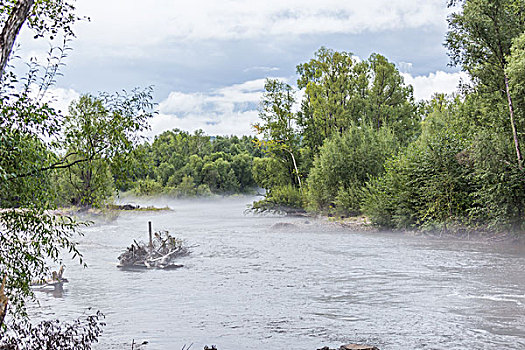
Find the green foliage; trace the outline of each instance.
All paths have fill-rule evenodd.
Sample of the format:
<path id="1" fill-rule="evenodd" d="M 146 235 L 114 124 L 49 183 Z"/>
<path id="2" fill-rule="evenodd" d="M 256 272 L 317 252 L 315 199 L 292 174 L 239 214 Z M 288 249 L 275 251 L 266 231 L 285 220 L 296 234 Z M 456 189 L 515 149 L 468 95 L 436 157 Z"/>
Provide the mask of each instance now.
<path id="1" fill-rule="evenodd" d="M 261 134 L 263 134 L 265 139 L 279 141 L 288 144 L 294 141 L 296 137 L 293 126 L 294 119 L 294 115 L 292 111 L 293 104 L 295 103 L 294 91 L 291 86 L 276 79 L 267 79 L 265 85 L 265 92 L 260 102 L 259 117 L 262 122 L 254 125 L 255 129 Z"/>
<path id="2" fill-rule="evenodd" d="M 433 109 L 423 124 L 422 135 L 402 153 L 387 162 L 385 174 L 368 182 L 364 195 L 362 206 L 365 213 L 374 223 L 384 226 L 399 228 L 439 225 L 464 221 L 473 205 L 472 194 L 477 188 L 471 180 L 472 166 L 467 141 L 455 130 L 454 124 L 449 122 L 452 116 L 448 111 L 456 109 L 456 104 L 444 102 L 440 95 L 430 103 Z"/>
<path id="3" fill-rule="evenodd" d="M 49 1 L 51 0 L 36 0 L 27 20 L 27 27 L 33 31 L 35 38 L 47 36 L 52 39 L 59 34 L 70 36 L 74 36 L 72 27 L 75 22 L 80 19 L 74 12 L 75 8 L 73 1 L 59 0 Z M 0 22 L 5 24 L 7 17 L 18 1 L 12 0 L 5 0 L 0 6 Z"/>
<path id="4" fill-rule="evenodd" d="M 265 86 L 265 92 L 261 100 L 259 110 L 259 117 L 262 122 L 253 125 L 257 132 L 262 136 L 262 140 L 256 142 L 257 146 L 268 156 L 280 161 L 286 168 L 286 172 L 290 178 L 291 183 L 300 188 L 301 186 L 301 178 L 305 175 L 299 173 L 298 163 L 301 164 L 299 148 L 299 138 L 295 129 L 296 120 L 296 116 L 292 109 L 295 102 L 294 90 L 291 86 L 276 79 L 267 79 Z"/>
<path id="5" fill-rule="evenodd" d="M 510 56 L 507 56 L 508 63 L 505 71 L 509 78 L 509 83 L 512 94 L 516 112 L 517 119 L 516 122 L 518 130 L 525 130 L 525 33 L 514 39 Z M 519 134 L 521 143 L 525 142 L 523 132 Z"/>
<path id="6" fill-rule="evenodd" d="M 220 136 L 212 137 L 204 135 L 202 131 L 197 131 L 193 134 L 175 129 L 156 136 L 152 144 L 146 143 L 140 146 L 140 152 L 135 152 L 130 161 L 134 164 L 140 163 L 139 170 L 134 172 L 135 186 L 144 186 L 142 181 L 155 181 L 161 188 L 155 188 L 155 193 L 163 193 L 174 196 L 183 196 L 208 195 L 212 193 L 234 193 L 250 191 L 255 185 L 252 174 L 252 162 L 254 154 L 259 154 L 256 148 L 252 137 Z M 134 192 L 138 194 L 147 193 L 139 188 L 135 188 Z M 192 190 L 188 187 L 192 185 Z"/>
<path id="7" fill-rule="evenodd" d="M 258 185 L 264 189 L 268 190 L 275 187 L 282 186 L 291 185 L 291 181 L 288 175 L 288 170 L 285 164 L 277 159 L 268 157 L 269 158 L 254 158 L 252 171 L 254 180 Z"/>
<path id="8" fill-rule="evenodd" d="M 106 325 L 103 321 L 104 315 L 98 311 L 97 313 L 86 317 L 82 316 L 72 322 L 62 322 L 55 320 L 42 321 L 35 324 L 26 319 L 18 320 L 12 320 L 6 325 L 6 329 L 0 333 L 0 349 L 13 349 L 36 350 L 48 349 L 59 350 L 87 350 L 91 349 L 93 344 L 97 343 L 103 332 L 102 328 Z"/>
<path id="9" fill-rule="evenodd" d="M 58 173 L 55 185 L 58 191 L 58 199 L 57 203 L 62 206 L 96 207 L 99 208 L 103 207 L 108 199 L 113 195 L 114 189 L 114 181 L 110 169 L 110 165 L 103 160 L 99 159 L 95 159 L 76 164 Z M 72 161 L 81 159 L 72 157 Z"/>
<path id="10" fill-rule="evenodd" d="M 274 187 L 267 193 L 264 199 L 253 203 L 252 209 L 256 212 L 264 212 L 268 211 L 273 212 L 284 212 L 288 213 L 299 210 L 304 207 L 302 195 L 299 189 L 291 185 L 283 185 Z"/>
<path id="11" fill-rule="evenodd" d="M 247 191 L 255 186 L 255 182 L 253 178 L 252 172 L 253 162 L 253 157 L 246 153 L 241 153 L 233 156 L 231 163 L 231 167 L 236 177 L 240 187 L 240 191 Z"/>
<path id="12" fill-rule="evenodd" d="M 385 160 L 396 152 L 398 146 L 394 135 L 389 129 L 383 128 L 378 131 L 373 126 L 364 126 L 360 127 L 353 125 L 342 136 L 336 135 L 326 141 L 315 161 L 308 180 L 308 197 L 310 205 L 314 209 L 326 212 L 334 208 L 341 214 L 356 214 L 360 212 L 361 187 L 372 177 L 382 173 Z"/>
<path id="13" fill-rule="evenodd" d="M 80 257 L 75 241 L 79 224 L 67 217 L 54 214 L 56 194 L 53 184 L 53 172 L 68 166 L 68 160 L 55 153 L 63 125 L 62 116 L 42 100 L 54 79 L 65 55 L 67 38 L 73 35 L 72 24 L 78 19 L 74 13 L 74 7 L 70 1 L 34 1 L 29 9 L 28 18 L 20 18 L 33 33 L 35 37 L 53 37 L 60 35 L 64 37 L 64 47 L 51 48 L 46 67 L 41 67 L 33 62 L 29 63 L 28 74 L 20 78 L 9 69 L 5 70 L 7 59 L 19 32 L 10 32 L 11 37 L 4 44 L 0 74 L 0 270 L 6 279 L 5 291 L 9 299 L 10 309 L 14 315 L 24 314 L 25 301 L 33 296 L 30 286 L 32 280 L 41 279 L 47 274 L 49 264 L 61 263 L 60 253 L 67 250 L 75 257 Z M 0 25 L 6 34 L 6 21 L 21 2 L 9 0 L 0 5 Z M 15 340 L 12 344 L 19 345 Z"/>
<path id="14" fill-rule="evenodd" d="M 237 192 L 239 189 L 239 184 L 234 172 L 229 162 L 219 157 L 217 160 L 206 163 L 202 168 L 203 180 L 204 184 L 208 185 L 208 186 L 212 192 L 233 193 Z"/>
<path id="15" fill-rule="evenodd" d="M 14 312 L 19 314 L 24 312 L 25 301 L 33 295 L 30 286 L 31 280 L 42 278 L 47 272 L 48 263 L 56 263 L 60 261 L 59 252 L 63 250 L 69 251 L 75 256 L 80 256 L 74 241 L 78 225 L 69 218 L 55 215 L 51 210 L 55 209 L 55 196 L 50 171 L 63 165 L 62 161 L 50 151 L 50 147 L 40 137 L 45 134 L 51 140 L 58 138 L 59 134 L 60 116 L 45 104 L 31 98 L 29 90 L 19 95 L 4 94 L 0 98 L 0 228 L 0 270 L 7 278 L 6 291 Z"/>
<path id="16" fill-rule="evenodd" d="M 63 195 L 71 198 L 64 203 L 89 207 L 94 206 L 102 206 L 113 190 L 113 180 L 118 181 L 128 173 L 130 162 L 130 155 L 140 140 L 138 133 L 147 128 L 147 119 L 152 116 L 151 108 L 153 107 L 151 89 L 147 89 L 143 91 L 135 90 L 130 94 L 118 94 L 112 95 L 102 94 L 98 97 L 87 95 L 82 96 L 71 104 L 69 113 L 64 122 L 64 139 L 63 148 L 70 163 L 64 176 L 62 189 Z"/>
<path id="17" fill-rule="evenodd" d="M 522 96 L 516 96 L 519 78 L 519 36 L 525 32 L 525 3 L 521 0 L 470 0 L 465 2 L 460 12 L 452 14 L 449 19 L 449 31 L 446 38 L 446 42 L 453 64 L 461 65 L 464 70 L 471 76 L 476 91 L 489 106 L 489 110 L 496 110 L 506 106 L 509 119 L 500 117 L 505 114 L 493 113 L 488 113 L 490 124 L 486 126 L 505 130 L 508 134 L 512 135 L 519 167 L 523 168 L 523 156 L 520 149 L 520 138 L 519 133 L 522 127 L 516 120 L 514 99 L 522 100 Z M 514 94 L 511 92 L 508 73 L 514 75 Z M 516 63 L 511 67 L 507 67 L 509 56 Z M 516 44 L 511 56 L 511 47 L 515 40 Z"/>
<path id="18" fill-rule="evenodd" d="M 398 228 L 417 227 L 437 227 L 444 229 L 453 224 L 500 228 L 512 227 L 519 229 L 524 219 L 523 211 L 525 194 L 524 178 L 513 158 L 513 144 L 504 131 L 494 128 L 488 129 L 482 119 L 476 118 L 487 112 L 487 106 L 472 105 L 472 101 L 479 100 L 479 95 L 471 96 L 463 102 L 456 98 L 450 100 L 440 94 L 428 103 L 427 117 L 423 123 L 422 135 L 401 154 L 386 163 L 386 171 L 384 175 L 373 179 L 367 183 L 362 206 L 365 213 L 374 223 L 382 226 Z"/>
<path id="19" fill-rule="evenodd" d="M 449 18 L 449 30 L 446 37 L 446 43 L 453 64 L 461 65 L 465 71 L 469 73 L 486 91 L 499 91 L 502 96 L 505 92 L 503 74 L 506 63 L 506 58 L 509 54 L 513 39 L 525 32 L 525 3 L 520 0 L 470 0 L 465 2 L 460 12 L 453 13 Z"/>
<path id="20" fill-rule="evenodd" d="M 477 221 L 497 227 L 504 227 L 523 230 L 525 222 L 525 177 L 523 171 L 519 169 L 514 160 L 514 151 L 512 143 L 507 138 L 497 134 L 488 132 L 479 134 L 473 143 L 470 157 L 474 165 L 472 180 L 478 185 L 473 195 L 474 203 L 470 214 Z"/>
<path id="21" fill-rule="evenodd" d="M 255 183 L 267 190 L 265 200 L 254 203 L 254 208 L 262 210 L 291 203 L 308 206 L 312 210 L 343 216 L 365 213 L 378 225 L 397 228 L 430 227 L 444 229 L 457 225 L 466 225 L 522 228 L 524 219 L 524 179 L 519 147 L 525 140 L 521 131 L 525 126 L 525 22 L 525 2 L 512 0 L 470 0 L 462 2 L 462 10 L 450 16 L 446 41 L 453 63 L 460 65 L 471 75 L 473 87 L 462 84 L 462 95 L 451 96 L 437 95 L 430 100 L 413 103 L 412 86 L 406 86 L 399 71 L 383 56 L 374 53 L 365 61 L 358 61 L 349 53 L 321 48 L 309 62 L 297 66 L 298 88 L 305 89 L 299 112 L 292 111 L 295 92 L 290 85 L 271 79 L 267 81 L 260 109 L 260 122 L 254 126 L 263 138 L 257 143 L 266 156 L 254 160 L 252 172 Z M 303 179 L 307 179 L 306 198 L 301 196 Z M 518 163 L 511 161 L 513 146 L 518 158 Z M 510 123 L 501 115 L 510 115 Z"/>
<path id="22" fill-rule="evenodd" d="M 297 72 L 299 76 L 297 83 L 299 88 L 305 88 L 305 97 L 302 102 L 302 107 L 297 116 L 297 121 L 304 139 L 304 146 L 313 150 L 315 155 L 325 140 L 336 134 L 342 134 L 353 125 L 374 125 L 378 130 L 384 125 L 395 130 L 397 138 L 406 143 L 418 135 L 420 117 L 416 114 L 417 110 L 412 98 L 412 87 L 404 85 L 403 79 L 396 67 L 384 57 L 378 54 L 372 54 L 367 61 L 360 62 L 356 61 L 349 52 L 339 52 L 327 49 L 323 47 L 316 52 L 315 57 L 308 62 L 297 66 Z"/>
<path id="23" fill-rule="evenodd" d="M 132 190 L 134 194 L 139 195 L 149 196 L 161 194 L 163 192 L 163 188 L 161 184 L 152 179 L 145 179 L 143 180 L 138 180 L 135 184 L 134 188 Z"/>

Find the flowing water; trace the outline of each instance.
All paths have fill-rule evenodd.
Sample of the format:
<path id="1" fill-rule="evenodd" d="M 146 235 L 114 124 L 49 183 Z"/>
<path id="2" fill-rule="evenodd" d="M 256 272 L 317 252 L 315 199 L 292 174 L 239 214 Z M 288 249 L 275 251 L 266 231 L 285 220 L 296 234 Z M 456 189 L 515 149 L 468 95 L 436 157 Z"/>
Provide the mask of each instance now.
<path id="1" fill-rule="evenodd" d="M 80 246 L 89 267 L 85 269 L 70 261 L 64 274 L 70 280 L 63 293 L 36 293 L 41 306 L 32 305 L 30 311 L 35 317 L 73 319 L 90 307 L 105 313 L 107 325 L 97 349 L 131 349 L 131 341 L 149 341 L 146 349 L 179 349 L 194 342 L 192 349 L 201 349 L 206 345 L 216 344 L 219 350 L 256 349 L 315 349 L 328 345 L 335 348 L 344 343 L 370 343 L 382 349 L 525 349 L 525 248 L 519 245 L 429 239 L 398 234 L 358 233 L 306 218 L 243 215 L 244 210 L 253 198 L 242 197 L 207 201 L 155 201 L 156 206 L 170 205 L 172 211 L 146 212 L 123 212 L 115 219 L 86 228 Z M 135 240 L 147 240 L 147 221 L 152 221 L 155 230 L 167 230 L 193 247 L 190 256 L 179 259 L 184 268 L 168 271 L 125 272 L 116 268 L 118 255 Z"/>

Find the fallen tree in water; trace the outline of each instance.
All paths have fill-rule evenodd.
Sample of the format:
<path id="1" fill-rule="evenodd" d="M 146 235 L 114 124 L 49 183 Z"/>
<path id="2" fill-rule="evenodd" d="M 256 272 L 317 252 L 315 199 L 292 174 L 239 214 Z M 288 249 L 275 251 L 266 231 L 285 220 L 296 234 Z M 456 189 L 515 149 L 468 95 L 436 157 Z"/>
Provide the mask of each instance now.
<path id="1" fill-rule="evenodd" d="M 173 264 L 173 260 L 179 257 L 186 256 L 190 253 L 188 248 L 184 246 L 184 241 L 171 236 L 167 231 L 159 231 L 150 236 L 150 240 L 149 244 L 134 242 L 127 250 L 118 257 L 119 261 L 118 267 L 131 269 L 158 268 L 163 269 L 178 268 L 184 265 Z"/>
<path id="2" fill-rule="evenodd" d="M 69 282 L 66 278 L 63 277 L 64 266 L 60 266 L 59 271 L 53 271 L 51 277 L 46 279 L 35 280 L 31 282 L 31 287 L 35 290 L 43 291 L 58 290 L 62 290 L 63 284 Z"/>

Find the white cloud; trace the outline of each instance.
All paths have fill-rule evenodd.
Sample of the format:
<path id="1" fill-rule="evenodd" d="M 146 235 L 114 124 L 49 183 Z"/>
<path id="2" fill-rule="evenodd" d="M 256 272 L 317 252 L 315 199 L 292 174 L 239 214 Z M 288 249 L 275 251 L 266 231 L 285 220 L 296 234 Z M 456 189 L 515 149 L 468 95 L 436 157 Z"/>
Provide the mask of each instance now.
<path id="1" fill-rule="evenodd" d="M 180 92 L 173 92 L 163 101 L 159 105 L 159 115 L 154 118 L 151 123 L 152 127 L 149 136 L 156 135 L 164 131 L 176 128 L 188 131 L 200 129 L 211 135 L 228 135 L 232 134 L 241 135 L 255 134 L 252 125 L 257 122 L 258 114 L 257 107 L 264 90 L 265 79 L 259 79 L 224 87 L 207 92 L 186 93 Z"/>
<path id="2" fill-rule="evenodd" d="M 186 93 L 180 92 L 173 92 L 163 101 L 159 105 L 159 115 L 154 118 L 151 123 L 152 128 L 147 136 L 153 136 L 168 130 L 176 128 L 188 131 L 200 129 L 211 135 L 255 135 L 252 125 L 258 121 L 258 114 L 257 107 L 263 93 L 265 79 L 259 79 L 224 87 L 207 92 Z M 440 71 L 424 76 L 413 76 L 408 73 L 402 73 L 405 83 L 413 86 L 416 100 L 427 99 L 431 98 L 434 93 L 450 93 L 455 92 L 460 80 L 469 81 L 466 73 L 449 73 Z M 300 102 L 304 95 L 304 91 L 300 90 L 296 94 L 297 103 L 293 106 L 296 111 L 300 108 Z M 279 78 L 285 81 L 289 79 Z"/>
<path id="3" fill-rule="evenodd" d="M 400 72 L 404 73 L 408 73 L 412 70 L 413 66 L 413 64 L 409 62 L 400 62 L 397 64 L 397 68 L 398 68 Z"/>
<path id="4" fill-rule="evenodd" d="M 44 98 L 52 107 L 58 110 L 62 111 L 63 114 L 67 114 L 69 110 L 69 106 L 73 100 L 79 100 L 80 93 L 72 89 L 56 88 L 50 88 L 47 92 Z"/>
<path id="5" fill-rule="evenodd" d="M 189 93 L 177 91 L 171 92 L 167 98 L 159 103 L 159 113 L 150 121 L 151 129 L 145 136 L 152 137 L 165 131 L 177 128 L 191 132 L 200 129 L 204 130 L 208 135 L 255 135 L 252 125 L 258 121 L 258 114 L 257 107 L 264 91 L 265 79 L 257 79 L 208 91 Z M 431 98 L 434 93 L 451 93 L 456 91 L 460 79 L 468 81 L 467 75 L 461 72 L 451 73 L 439 71 L 422 76 L 413 76 L 408 73 L 402 73 L 406 84 L 411 84 L 414 88 L 414 95 L 417 100 Z M 67 113 L 69 104 L 74 100 L 79 98 L 80 94 L 73 89 L 51 88 L 45 98 L 51 102 L 52 106 Z M 294 110 L 298 110 L 300 106 L 300 101 L 304 96 L 304 91 L 297 91 L 296 96 L 297 102 L 294 106 Z M 278 78 L 286 82 L 291 79 Z"/>
<path id="6" fill-rule="evenodd" d="M 191 132 L 200 129 L 209 135 L 255 135 L 252 125 L 258 121 L 258 112 L 255 110 L 248 110 L 248 111 L 233 113 L 226 113 L 188 114 L 185 118 L 180 118 L 176 115 L 160 114 L 151 121 L 151 130 L 145 135 L 151 138 L 165 131 L 176 128 Z"/>
<path id="7" fill-rule="evenodd" d="M 73 89 L 67 89 L 63 88 L 51 87 L 44 91 L 39 91 L 39 85 L 35 84 L 31 84 L 29 95 L 40 102 L 45 103 L 54 108 L 55 110 L 60 111 L 64 114 L 68 113 L 71 102 L 79 99 L 80 95 L 78 92 Z"/>
<path id="8" fill-rule="evenodd" d="M 402 73 L 405 83 L 414 86 L 414 96 L 416 100 L 427 99 L 431 98 L 434 93 L 452 93 L 456 91 L 460 80 L 469 81 L 467 74 L 463 72 L 449 73 L 441 71 L 437 71 L 437 72 L 429 74 L 425 76 L 415 76 L 415 77 L 408 73 Z"/>
<path id="9" fill-rule="evenodd" d="M 184 40 L 221 40 L 258 38 L 272 36 L 284 36 L 320 34 L 350 34 L 431 26 L 441 28 L 446 26 L 445 18 L 449 11 L 442 0 L 369 0 L 365 2 L 358 0 L 341 1 L 337 0 L 259 0 L 255 1 L 237 0 L 222 1 L 210 0 L 181 1 L 163 0 L 140 1 L 136 0 L 79 0 L 77 4 L 78 12 L 91 17 L 92 23 L 79 24 L 79 37 L 84 38 L 89 37 L 91 42 L 123 53 L 134 54 L 141 54 L 141 50 L 134 52 L 138 46 L 152 46 Z"/>
<path id="10" fill-rule="evenodd" d="M 243 70 L 243 72 L 250 72 L 254 71 L 265 72 L 271 72 L 278 71 L 281 69 L 277 67 L 255 66 L 256 67 L 254 67 L 250 67 Z"/>

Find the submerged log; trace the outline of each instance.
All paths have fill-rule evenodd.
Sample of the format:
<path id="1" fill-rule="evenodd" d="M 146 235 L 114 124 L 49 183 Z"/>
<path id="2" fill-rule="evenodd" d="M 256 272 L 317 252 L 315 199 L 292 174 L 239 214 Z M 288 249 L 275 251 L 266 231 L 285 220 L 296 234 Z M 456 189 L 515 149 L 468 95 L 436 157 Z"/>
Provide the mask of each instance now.
<path id="1" fill-rule="evenodd" d="M 119 261 L 118 268 L 129 269 L 146 269 L 150 268 L 171 269 L 182 267 L 182 265 L 174 264 L 173 260 L 179 257 L 185 256 L 189 254 L 188 248 L 183 245 L 183 241 L 172 236 L 166 231 L 161 231 L 153 234 L 148 244 L 134 242 L 127 250 L 118 257 Z"/>
<path id="2" fill-rule="evenodd" d="M 63 288 L 63 284 L 69 282 L 68 279 L 64 278 L 63 275 L 64 268 L 65 267 L 61 266 L 58 271 L 53 271 L 51 277 L 46 279 L 37 280 L 31 281 L 31 287 L 36 290 L 43 291 L 60 290 Z"/>
<path id="3" fill-rule="evenodd" d="M 343 345 L 338 349 L 343 350 L 379 350 L 377 347 L 369 345 L 351 344 L 346 344 L 348 345 Z"/>
<path id="4" fill-rule="evenodd" d="M 375 347 L 376 346 L 357 344 L 348 344 L 344 345 L 341 345 L 338 350 L 379 350 L 379 348 Z M 326 346 L 324 347 L 317 350 L 336 350 Z"/>

